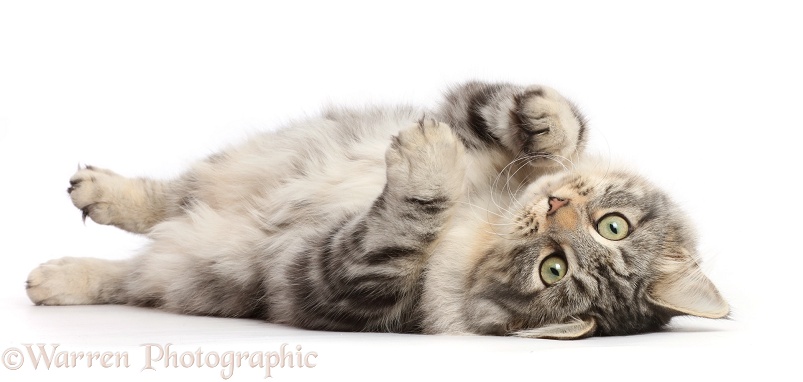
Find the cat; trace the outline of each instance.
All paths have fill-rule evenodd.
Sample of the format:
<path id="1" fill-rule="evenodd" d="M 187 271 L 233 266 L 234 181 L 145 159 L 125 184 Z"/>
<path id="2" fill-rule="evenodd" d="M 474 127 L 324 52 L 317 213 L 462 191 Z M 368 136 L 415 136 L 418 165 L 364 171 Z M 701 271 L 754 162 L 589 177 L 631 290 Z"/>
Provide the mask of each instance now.
<path id="1" fill-rule="evenodd" d="M 188 314 L 256 318 L 270 322 L 317 330 L 490 335 L 561 339 L 633 334 L 661 330 L 674 315 L 726 318 L 730 306 L 700 269 L 694 231 L 683 212 L 666 194 L 632 171 L 583 154 L 587 133 L 586 121 L 575 105 L 549 86 L 470 82 L 449 89 L 434 111 L 410 106 L 329 109 L 316 118 L 295 122 L 276 131 L 266 132 L 198 162 L 176 180 L 131 179 L 94 166 L 80 167 L 70 180 L 68 192 L 74 205 L 93 221 L 149 236 L 151 243 L 132 259 L 61 258 L 36 267 L 27 278 L 27 295 L 36 305 L 129 304 Z"/>

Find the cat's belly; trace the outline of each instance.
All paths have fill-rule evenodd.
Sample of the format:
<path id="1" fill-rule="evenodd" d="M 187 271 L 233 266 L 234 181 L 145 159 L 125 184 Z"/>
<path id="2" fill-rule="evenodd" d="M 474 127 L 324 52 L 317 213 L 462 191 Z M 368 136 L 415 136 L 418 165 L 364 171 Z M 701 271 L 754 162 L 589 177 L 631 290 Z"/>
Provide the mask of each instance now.
<path id="1" fill-rule="evenodd" d="M 305 252 L 318 245 L 335 229 L 342 226 L 347 219 L 366 213 L 385 187 L 386 173 L 384 154 L 389 143 L 378 139 L 372 142 L 365 142 L 344 152 L 327 155 L 325 166 L 310 166 L 303 176 L 273 187 L 252 200 L 255 223 L 259 225 L 263 236 L 260 241 L 262 248 L 261 266 L 265 275 L 267 292 L 270 296 L 270 321 L 289 324 L 294 314 L 293 293 L 294 282 L 291 269 Z"/>

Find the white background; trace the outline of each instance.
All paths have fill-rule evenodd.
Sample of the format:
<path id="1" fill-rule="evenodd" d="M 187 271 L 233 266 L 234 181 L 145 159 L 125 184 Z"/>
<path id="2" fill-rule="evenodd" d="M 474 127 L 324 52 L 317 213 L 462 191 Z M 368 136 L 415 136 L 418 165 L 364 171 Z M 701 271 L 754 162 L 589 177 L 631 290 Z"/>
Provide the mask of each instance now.
<path id="1" fill-rule="evenodd" d="M 495 2 L 486 4 L 418 2 L 258 2 L 0 2 L 0 301 L 0 351 L 8 353 L 29 343 L 60 344 L 59 350 L 129 352 L 131 368 L 86 367 L 35 369 L 27 355 L 19 371 L 0 364 L 0 380 L 120 380 L 144 378 L 159 380 L 221 380 L 220 368 L 155 367 L 144 371 L 144 343 L 173 344 L 180 351 L 275 351 L 284 342 L 319 354 L 316 368 L 273 370 L 276 380 L 381 379 L 551 379 L 688 380 L 733 377 L 799 377 L 798 357 L 782 346 L 799 346 L 800 261 L 800 108 L 803 85 L 800 11 L 779 2 L 675 2 L 660 5 L 644 2 Z M 667 333 L 566 342 L 501 338 L 468 338 L 310 332 L 253 321 L 182 316 L 128 307 L 32 307 L 23 290 L 27 273 L 41 262 L 62 256 L 127 257 L 146 239 L 82 220 L 64 192 L 78 162 L 107 167 L 127 176 L 175 177 L 186 165 L 250 134 L 314 113 L 324 105 L 405 102 L 433 104 L 447 85 L 471 79 L 547 84 L 558 89 L 578 103 L 591 120 L 591 151 L 629 162 L 670 191 L 698 225 L 706 271 L 733 305 L 733 321 L 676 319 Z M 260 379 L 265 370 L 235 369 L 233 380 Z"/>

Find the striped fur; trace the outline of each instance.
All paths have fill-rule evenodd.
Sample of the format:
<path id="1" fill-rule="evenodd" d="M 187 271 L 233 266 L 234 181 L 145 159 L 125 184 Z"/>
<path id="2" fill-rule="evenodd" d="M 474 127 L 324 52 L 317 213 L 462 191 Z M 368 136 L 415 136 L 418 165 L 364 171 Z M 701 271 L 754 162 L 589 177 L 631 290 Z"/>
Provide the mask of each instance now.
<path id="1" fill-rule="evenodd" d="M 488 334 L 561 339 L 600 335 L 630 334 L 659 329 L 674 315 L 689 314 L 713 318 L 725 316 L 729 308 L 710 281 L 699 271 L 693 233 L 679 209 L 660 191 L 632 172 L 612 169 L 606 161 L 581 158 L 587 125 L 576 107 L 551 88 L 473 82 L 448 90 L 442 104 L 434 110 L 409 107 L 328 110 L 319 118 L 295 122 L 275 132 L 262 134 L 201 161 L 176 180 L 129 179 L 103 169 L 87 167 L 74 174 L 69 191 L 73 203 L 94 221 L 150 236 L 153 242 L 132 260 L 119 261 L 70 257 L 48 262 L 30 272 L 27 293 L 35 304 L 57 305 L 115 303 L 152 306 L 179 313 L 260 318 L 273 322 L 320 330 Z M 631 234 L 621 241 L 609 241 L 596 232 L 597 219 L 612 211 L 631 222 Z M 540 265 L 548 256 L 564 257 L 569 271 L 563 279 L 549 286 L 539 276 Z"/>

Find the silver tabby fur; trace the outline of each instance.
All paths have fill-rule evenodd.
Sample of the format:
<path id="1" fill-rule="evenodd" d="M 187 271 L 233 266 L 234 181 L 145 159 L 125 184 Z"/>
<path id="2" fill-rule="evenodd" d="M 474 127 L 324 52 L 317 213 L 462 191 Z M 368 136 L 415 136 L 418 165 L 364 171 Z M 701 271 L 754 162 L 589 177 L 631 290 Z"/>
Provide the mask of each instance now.
<path id="1" fill-rule="evenodd" d="M 91 304 L 127 304 L 154 307 L 187 314 L 258 318 L 277 323 L 322 330 L 502 335 L 566 339 L 600 335 L 622 335 L 657 330 L 678 314 L 715 318 L 727 316 L 730 307 L 699 269 L 694 235 L 684 215 L 665 194 L 634 173 L 582 155 L 587 126 L 576 108 L 556 91 L 546 87 L 471 82 L 449 90 L 437 110 L 403 107 L 330 110 L 317 118 L 295 122 L 275 132 L 267 132 L 197 163 L 181 177 L 168 181 L 126 178 L 108 170 L 87 166 L 72 176 L 68 191 L 73 203 L 95 222 L 146 235 L 153 241 L 137 256 L 124 262 L 90 258 L 63 258 L 43 264 L 30 273 L 26 290 L 33 303 L 48 305 Z M 608 241 L 596 231 L 596 220 L 613 211 L 631 222 L 631 232 L 624 240 Z M 538 274 L 542 260 L 557 253 L 567 261 L 568 273 L 561 281 L 548 286 Z M 550 200 L 566 201 L 554 208 Z"/>

